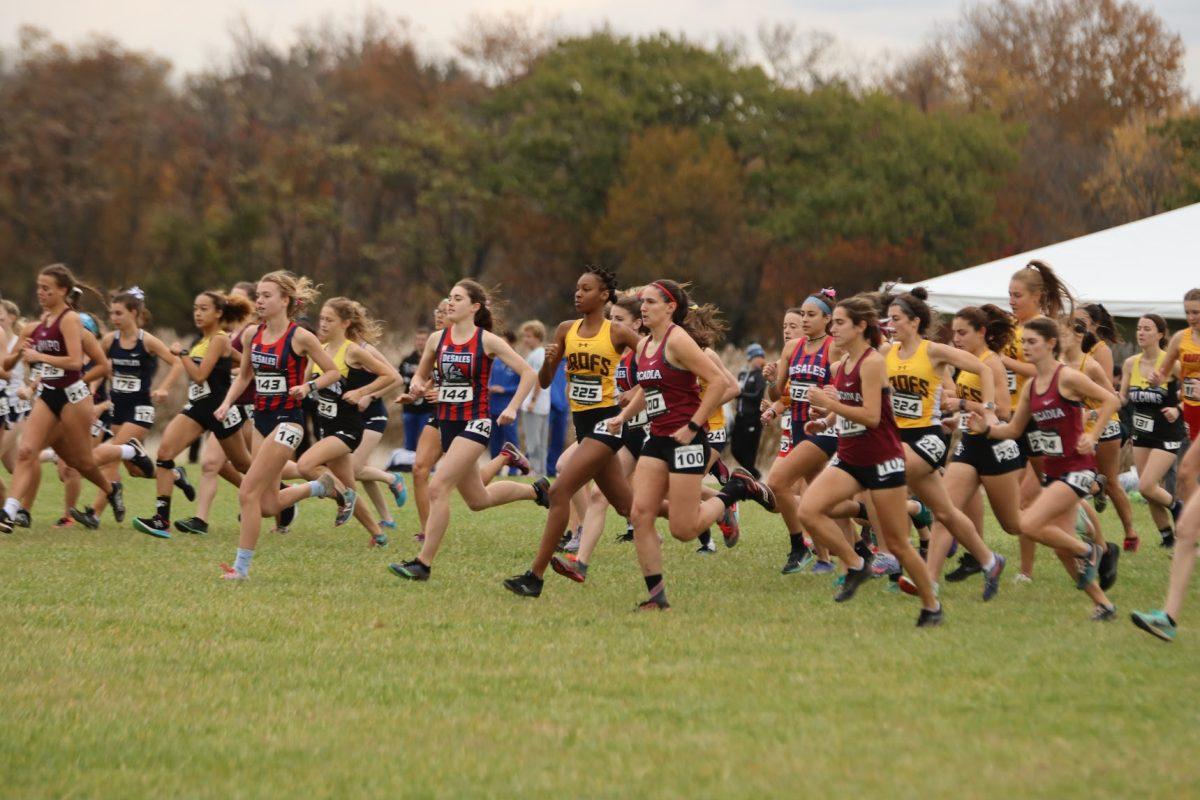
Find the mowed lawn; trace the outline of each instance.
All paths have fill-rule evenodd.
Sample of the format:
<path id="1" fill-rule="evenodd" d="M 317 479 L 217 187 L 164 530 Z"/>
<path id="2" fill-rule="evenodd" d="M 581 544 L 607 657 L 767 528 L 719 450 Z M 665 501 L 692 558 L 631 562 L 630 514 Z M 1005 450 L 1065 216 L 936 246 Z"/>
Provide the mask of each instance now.
<path id="1" fill-rule="evenodd" d="M 916 599 L 883 593 L 883 581 L 872 582 L 848 605 L 835 605 L 828 577 L 779 575 L 787 543 L 779 518 L 746 508 L 742 544 L 708 557 L 672 540 L 665 547 L 670 613 L 631 614 L 644 592 L 631 545 L 614 541 L 623 524 L 612 518 L 585 587 L 551 575 L 539 601 L 511 597 L 499 581 L 527 567 L 545 512 L 529 503 L 472 515 L 460 504 L 429 584 L 404 583 L 386 571 L 386 563 L 414 554 L 415 508 L 400 511 L 401 531 L 386 550 L 369 550 L 361 528 L 332 529 L 333 503 L 308 500 L 291 535 L 264 534 L 249 583 L 221 582 L 217 565 L 234 557 L 236 496 L 223 485 L 212 534 L 157 541 L 106 519 L 100 532 L 49 527 L 61 504 L 58 482 L 48 472 L 34 527 L 0 539 L 0 794 L 13 797 L 516 796 L 713 797 L 1183 797 L 1200 795 L 1200 625 L 1187 618 L 1179 641 L 1165 646 L 1129 625 L 1127 611 L 1160 604 L 1168 565 L 1143 504 L 1134 504 L 1147 547 L 1124 558 L 1114 597 L 1122 617 L 1109 625 L 1088 622 L 1089 607 L 1048 553 L 1041 552 L 1034 585 L 1014 587 L 1015 560 L 997 600 L 981 604 L 979 578 L 943 588 L 948 621 L 942 629 L 915 630 Z M 153 510 L 151 482 L 131 481 L 126 492 L 131 516 Z M 990 538 L 1015 559 L 1014 543 L 995 531 Z M 1112 511 L 1104 521 L 1119 539 Z"/>

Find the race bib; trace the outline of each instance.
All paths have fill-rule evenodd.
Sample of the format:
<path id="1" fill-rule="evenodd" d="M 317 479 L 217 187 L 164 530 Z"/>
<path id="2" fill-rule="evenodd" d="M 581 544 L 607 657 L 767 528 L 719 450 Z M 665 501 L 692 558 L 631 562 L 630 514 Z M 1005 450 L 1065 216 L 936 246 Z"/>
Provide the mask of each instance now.
<path id="1" fill-rule="evenodd" d="M 7 397 L 0 395 L 0 416 L 6 416 L 10 413 L 10 408 L 9 403 Z"/>
<path id="2" fill-rule="evenodd" d="M 1006 375 L 1007 389 L 1010 394 L 1017 392 L 1017 377 L 1015 372 L 1006 369 Z"/>
<path id="3" fill-rule="evenodd" d="M 1086 493 L 1090 492 L 1092 485 L 1095 480 L 1095 474 L 1087 470 L 1070 472 L 1065 474 L 1061 477 L 1066 483 L 1081 492 Z"/>
<path id="4" fill-rule="evenodd" d="M 1105 439 L 1118 438 L 1121 432 L 1120 423 L 1116 420 L 1110 420 L 1104 428 L 1102 432 L 1101 437 Z"/>
<path id="5" fill-rule="evenodd" d="M 282 375 L 274 374 L 255 375 L 255 389 L 257 394 L 264 395 L 281 395 L 286 394 L 288 389 L 286 377 Z"/>
<path id="6" fill-rule="evenodd" d="M 241 410 L 239 406 L 235 405 L 230 407 L 225 417 L 221 422 L 224 429 L 228 430 L 234 428 L 242 422 L 243 418 Z"/>
<path id="7" fill-rule="evenodd" d="M 867 429 L 864 425 L 852 421 L 845 417 L 839 416 L 837 419 L 837 434 L 842 437 L 852 437 L 861 435 L 865 433 Z"/>
<path id="8" fill-rule="evenodd" d="M 649 419 L 645 410 L 643 409 L 625 423 L 627 428 L 641 428 L 648 424 Z"/>
<path id="9" fill-rule="evenodd" d="M 44 362 L 39 362 L 34 372 L 35 376 L 43 380 L 49 380 L 61 378 L 65 376 L 64 370 Z"/>
<path id="10" fill-rule="evenodd" d="M 1200 401 L 1200 381 L 1193 379 L 1188 379 L 1183 382 L 1183 395 L 1187 400 Z"/>
<path id="11" fill-rule="evenodd" d="M 82 381 L 77 381 L 64 389 L 67 401 L 73 404 L 81 402 L 86 399 L 90 398 L 91 392 L 86 384 Z"/>
<path id="12" fill-rule="evenodd" d="M 793 425 L 793 418 L 791 414 L 786 414 L 780 418 L 780 425 L 781 431 L 787 432 L 791 432 Z"/>
<path id="13" fill-rule="evenodd" d="M 706 459 L 703 445 L 698 444 L 682 445 L 676 447 L 674 453 L 674 468 L 678 470 L 704 468 Z"/>
<path id="14" fill-rule="evenodd" d="M 653 418 L 658 416 L 667 412 L 667 404 L 660 390 L 656 389 L 647 389 L 644 393 L 646 412 L 649 418 Z"/>
<path id="15" fill-rule="evenodd" d="M 487 438 L 490 438 L 492 430 L 492 421 L 488 418 L 480 418 L 468 422 L 465 427 L 466 432 Z"/>
<path id="16" fill-rule="evenodd" d="M 1046 456 L 1058 457 L 1063 455 L 1063 449 L 1061 437 L 1057 433 L 1053 432 L 1039 431 L 1031 438 L 1036 444 L 1032 449 L 1036 452 Z"/>
<path id="17" fill-rule="evenodd" d="M 810 390 L 816 388 L 816 383 L 808 383 L 790 382 L 790 397 L 793 403 L 804 403 L 808 402 L 808 395 Z"/>
<path id="18" fill-rule="evenodd" d="M 105 428 L 104 424 L 101 420 L 97 419 L 90 424 L 89 434 L 91 438 L 98 438 L 105 432 Z"/>
<path id="19" fill-rule="evenodd" d="M 336 401 L 330 400 L 324 398 L 318 397 L 317 402 L 317 410 L 319 415 L 328 419 L 336 418 L 338 405 Z"/>
<path id="20" fill-rule="evenodd" d="M 992 444 L 992 449 L 996 462 L 1005 462 L 1019 459 L 1020 454 L 1020 450 L 1017 442 L 1010 440 L 1003 440 Z"/>
<path id="21" fill-rule="evenodd" d="M 293 450 L 299 447 L 303 438 L 303 433 L 299 426 L 290 423 L 280 425 L 277 427 L 273 438 L 275 442 L 279 443 Z M 230 407 L 230 414 L 232 414 L 235 407 Z"/>
<path id="22" fill-rule="evenodd" d="M 32 407 L 31 403 L 27 400 L 23 399 L 18 399 L 15 406 L 17 414 L 27 414 L 31 411 Z"/>
<path id="23" fill-rule="evenodd" d="M 790 451 L 792 444 L 792 440 L 790 434 L 785 434 L 780 437 L 779 446 L 779 452 L 784 455 Z"/>
<path id="24" fill-rule="evenodd" d="M 459 404 L 471 402 L 474 398 L 473 388 L 471 385 L 457 384 L 446 384 L 438 387 L 438 403 Z"/>
<path id="25" fill-rule="evenodd" d="M 876 465 L 877 476 L 883 478 L 893 474 L 905 472 L 905 462 L 903 458 L 893 458 Z"/>
<path id="26" fill-rule="evenodd" d="M 141 391 L 141 379 L 134 376 L 116 374 L 112 377 L 111 384 L 112 393 L 137 393 Z"/>
<path id="27" fill-rule="evenodd" d="M 569 378 L 568 396 L 570 401 L 583 405 L 592 405 L 600 403 L 603 399 L 602 385 L 601 378 L 592 376 L 574 375 Z"/>
<path id="28" fill-rule="evenodd" d="M 725 428 L 722 428 L 707 432 L 707 441 L 712 445 L 724 445 L 727 441 L 727 432 Z"/>
<path id="29" fill-rule="evenodd" d="M 915 395 L 894 392 L 891 396 L 892 409 L 895 416 L 904 419 L 920 419 L 923 415 L 923 399 Z"/>
<path id="30" fill-rule="evenodd" d="M 919 438 L 916 442 L 915 446 L 931 460 L 935 462 L 940 462 L 945 455 L 946 445 L 941 437 L 933 434 L 929 434 Z"/>
<path id="31" fill-rule="evenodd" d="M 210 396 L 211 390 L 207 381 L 199 383 L 190 383 L 188 387 L 187 396 L 190 401 L 194 402 L 204 398 Z"/>
<path id="32" fill-rule="evenodd" d="M 620 436 L 620 431 L 614 433 L 609 430 L 608 423 L 608 419 L 597 422 L 593 429 L 593 434 L 611 439 L 616 438 Z"/>
<path id="33" fill-rule="evenodd" d="M 156 417 L 156 408 L 152 405 L 139 405 L 134 407 L 134 421 L 146 426 L 150 426 L 154 424 Z"/>
<path id="34" fill-rule="evenodd" d="M 1148 434 L 1153 432 L 1155 426 L 1153 417 L 1145 414 L 1134 414 L 1132 417 L 1132 424 L 1135 431 Z"/>

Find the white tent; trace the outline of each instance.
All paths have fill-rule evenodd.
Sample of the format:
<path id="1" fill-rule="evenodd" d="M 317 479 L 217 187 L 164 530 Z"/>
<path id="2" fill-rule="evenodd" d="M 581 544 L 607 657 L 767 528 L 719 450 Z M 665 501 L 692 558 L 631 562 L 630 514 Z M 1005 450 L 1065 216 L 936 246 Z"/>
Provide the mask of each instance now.
<path id="1" fill-rule="evenodd" d="M 1157 313 L 1168 318 L 1183 318 L 1182 296 L 1187 290 L 1200 286 L 1200 204 L 1195 204 L 1148 218 L 912 284 L 903 284 L 903 288 L 919 285 L 929 290 L 931 303 L 940 311 L 952 312 L 966 306 L 993 303 L 1007 309 L 1008 285 L 1012 274 L 1035 258 L 1050 264 L 1080 300 L 1103 303 L 1113 316 L 1136 317 L 1144 313 Z"/>

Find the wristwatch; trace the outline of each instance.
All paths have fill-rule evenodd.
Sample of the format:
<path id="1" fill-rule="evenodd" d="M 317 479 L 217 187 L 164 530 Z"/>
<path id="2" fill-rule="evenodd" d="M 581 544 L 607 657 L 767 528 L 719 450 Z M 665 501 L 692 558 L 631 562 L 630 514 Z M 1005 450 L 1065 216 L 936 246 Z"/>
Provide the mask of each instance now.
<path id="1" fill-rule="evenodd" d="M 694 432 L 698 433 L 702 431 L 703 427 L 690 419 L 687 423 L 687 427 Z"/>

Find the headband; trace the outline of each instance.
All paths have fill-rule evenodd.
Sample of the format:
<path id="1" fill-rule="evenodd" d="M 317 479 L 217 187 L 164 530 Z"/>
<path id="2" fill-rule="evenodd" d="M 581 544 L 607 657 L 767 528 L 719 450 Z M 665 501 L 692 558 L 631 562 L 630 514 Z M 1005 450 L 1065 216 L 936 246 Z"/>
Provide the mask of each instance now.
<path id="1" fill-rule="evenodd" d="M 824 297 L 816 295 L 810 295 L 803 303 L 808 303 L 810 302 L 817 305 L 824 310 L 825 315 L 830 315 L 832 312 L 832 308 Z"/>
<path id="2" fill-rule="evenodd" d="M 891 300 L 891 304 L 899 306 L 910 318 L 917 318 L 918 316 L 913 310 L 911 306 L 904 300 L 902 296 L 898 296 Z"/>
<path id="3" fill-rule="evenodd" d="M 670 291 L 660 282 L 655 281 L 652 285 L 664 294 L 668 298 L 670 302 L 675 302 L 678 306 L 678 301 Z"/>

